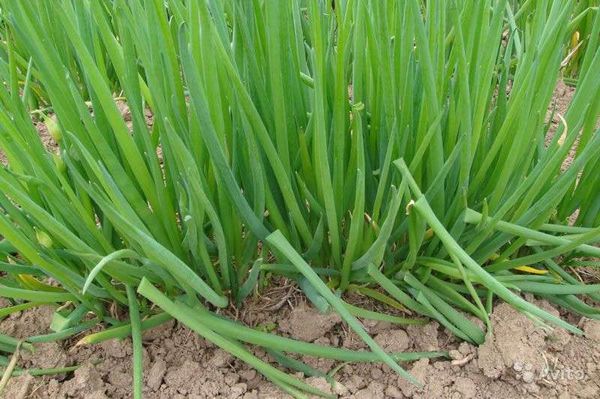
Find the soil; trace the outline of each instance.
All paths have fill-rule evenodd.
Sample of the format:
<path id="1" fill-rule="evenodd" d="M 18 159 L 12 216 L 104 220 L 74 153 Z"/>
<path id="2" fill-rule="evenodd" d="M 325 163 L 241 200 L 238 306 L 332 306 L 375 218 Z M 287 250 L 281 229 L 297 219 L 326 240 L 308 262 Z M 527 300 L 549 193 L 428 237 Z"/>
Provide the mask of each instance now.
<path id="1" fill-rule="evenodd" d="M 417 351 L 444 350 L 449 352 L 451 358 L 425 359 L 403 365 L 425 385 L 422 389 L 410 384 L 386 366 L 378 364 L 339 364 L 334 361 L 304 357 L 306 363 L 323 371 L 329 371 L 341 365 L 334 378 L 337 382 L 333 389 L 325 379 L 316 377 L 305 378 L 308 383 L 345 398 L 594 398 L 600 397 L 600 321 L 569 318 L 583 329 L 585 336 L 575 336 L 561 329 L 551 330 L 534 322 L 508 305 L 500 303 L 496 306 L 492 316 L 494 331 L 480 348 L 459 341 L 435 322 L 420 326 L 401 327 L 387 323 L 363 320 L 363 324 L 380 345 L 388 351 Z M 284 398 L 288 397 L 254 370 L 184 327 L 172 321 L 144 333 L 144 397 L 151 399 L 216 398 Z M 105 341 L 95 346 L 74 346 L 79 336 L 67 341 L 36 345 L 35 353 L 21 352 L 19 366 L 26 368 L 43 368 L 81 365 L 74 373 L 49 377 L 19 376 L 10 380 L 3 397 L 9 399 L 71 399 L 131 398 L 131 339 Z M 364 350 L 364 344 L 341 323 L 338 315 L 321 313 L 304 303 L 293 300 L 276 310 L 249 309 L 244 314 L 244 323 L 255 326 L 265 326 L 267 320 L 276 333 L 317 343 Z M 0 332 L 21 338 L 34 334 L 46 333 L 54 308 L 42 307 L 11 316 L 0 323 Z M 558 315 L 558 311 L 546 303 L 537 301 L 538 305 Z M 265 360 L 269 359 L 260 349 L 256 354 Z"/>

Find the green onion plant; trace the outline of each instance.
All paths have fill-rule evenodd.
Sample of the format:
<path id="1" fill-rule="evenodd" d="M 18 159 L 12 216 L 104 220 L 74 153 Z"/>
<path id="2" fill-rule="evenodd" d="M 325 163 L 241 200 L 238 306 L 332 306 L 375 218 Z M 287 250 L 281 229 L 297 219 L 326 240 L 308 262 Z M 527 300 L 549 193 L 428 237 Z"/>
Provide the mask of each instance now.
<path id="1" fill-rule="evenodd" d="M 325 394 L 273 365 L 317 373 L 289 355 L 302 354 L 344 361 L 380 361 L 419 385 L 397 362 L 443 353 L 385 353 L 356 318 L 369 318 L 407 325 L 434 319 L 464 341 L 480 345 L 491 330 L 489 316 L 498 298 L 538 321 L 579 333 L 579 329 L 523 298 L 529 292 L 582 316 L 600 319 L 600 309 L 590 304 L 600 299 L 600 284 L 582 282 L 575 273 L 582 264 L 598 266 L 600 231 L 600 64 L 598 8 L 590 2 L 484 0 L 480 1 L 236 0 L 0 0 L 0 148 L 7 161 L 0 170 L 0 295 L 13 302 L 1 315 L 45 304 L 58 305 L 50 334 L 29 338 L 28 343 L 65 339 L 102 324 L 105 329 L 83 337 L 80 344 L 133 336 L 134 397 L 142 397 L 141 332 L 173 318 L 250 365 L 293 397 Z M 319 310 L 337 312 L 370 349 L 360 352 L 296 341 L 245 326 L 218 314 L 218 309 L 240 304 L 276 274 L 294 281 Z M 573 101 L 557 127 L 550 124 L 547 111 L 575 30 L 587 39 L 569 73 L 578 77 Z M 412 319 L 360 308 L 344 300 L 346 291 L 357 292 L 394 309 L 411 310 Z M 58 148 L 45 147 L 35 127 L 44 120 Z M 267 363 L 252 354 L 251 345 L 268 348 L 276 363 Z M 115 320 L 108 310 L 114 305 L 129 309 L 129 321 Z M 0 337 L 0 350 L 13 353 L 16 343 L 10 337 Z"/>

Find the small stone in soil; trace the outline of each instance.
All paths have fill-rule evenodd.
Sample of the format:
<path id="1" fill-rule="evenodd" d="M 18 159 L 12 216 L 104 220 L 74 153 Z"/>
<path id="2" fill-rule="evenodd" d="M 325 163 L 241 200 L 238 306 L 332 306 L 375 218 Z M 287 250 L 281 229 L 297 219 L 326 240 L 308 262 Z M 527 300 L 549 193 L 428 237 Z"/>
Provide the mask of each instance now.
<path id="1" fill-rule="evenodd" d="M 294 337 L 301 340 L 311 342 L 323 336 L 333 328 L 338 323 L 342 321 L 338 313 L 332 312 L 325 314 L 320 313 L 315 309 L 306 305 L 302 305 L 293 309 L 288 319 L 284 320 L 280 323 L 280 328 Z"/>
<path id="2" fill-rule="evenodd" d="M 159 389 L 162 383 L 165 373 L 166 375 L 167 365 L 163 359 L 159 358 L 154 362 L 148 373 L 147 382 L 146 382 L 148 387 L 155 391 Z"/>
<path id="3" fill-rule="evenodd" d="M 220 368 L 223 367 L 229 363 L 233 360 L 233 356 L 227 352 L 223 351 L 225 350 L 217 349 L 211 359 L 210 358 L 209 363 L 212 367 L 216 368 Z"/>
<path id="4" fill-rule="evenodd" d="M 412 367 L 409 371 L 417 380 L 424 384 L 428 369 L 429 365 L 429 359 L 421 359 L 416 361 Z M 398 385 L 404 395 L 410 397 L 421 389 L 415 385 L 402 377 L 398 377 Z"/>
<path id="5" fill-rule="evenodd" d="M 408 335 L 404 330 L 400 329 L 394 330 L 388 330 L 383 332 L 379 334 L 375 337 L 375 341 L 385 350 L 389 352 L 402 352 L 408 349 L 410 342 Z"/>
<path id="6" fill-rule="evenodd" d="M 392 385 L 389 385 L 386 389 L 384 393 L 385 393 L 385 397 L 388 397 L 394 399 L 399 399 L 404 398 L 404 396 L 400 390 L 396 387 Z"/>
<path id="7" fill-rule="evenodd" d="M 459 345 L 458 350 L 462 355 L 467 355 L 471 353 L 472 351 L 472 346 L 465 342 L 463 342 Z"/>
<path id="8" fill-rule="evenodd" d="M 583 330 L 586 338 L 588 338 L 598 342 L 600 342 L 600 321 L 598 320 L 596 320 L 588 319 L 584 321 L 583 326 Z"/>
<path id="9" fill-rule="evenodd" d="M 462 377 L 457 377 L 454 383 L 454 390 L 460 393 L 462 398 L 467 399 L 476 397 L 477 393 L 477 389 L 475 383 L 470 379 Z"/>

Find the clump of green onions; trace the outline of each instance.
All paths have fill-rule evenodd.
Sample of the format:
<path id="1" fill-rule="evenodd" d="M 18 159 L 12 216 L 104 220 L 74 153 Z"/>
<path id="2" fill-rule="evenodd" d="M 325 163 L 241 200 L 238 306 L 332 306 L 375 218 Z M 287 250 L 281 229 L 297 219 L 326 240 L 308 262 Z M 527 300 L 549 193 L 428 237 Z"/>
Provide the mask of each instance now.
<path id="1" fill-rule="evenodd" d="M 59 305 L 49 334 L 29 338 L 29 344 L 67 338 L 102 323 L 107 329 L 84 337 L 81 344 L 132 335 L 134 351 L 134 394 L 141 397 L 141 332 L 173 318 L 249 364 L 292 396 L 327 395 L 253 355 L 247 345 L 265 346 L 281 365 L 311 374 L 321 372 L 287 356 L 290 352 L 345 361 L 382 361 L 409 380 L 419 383 L 396 363 L 441 353 L 385 353 L 367 333 L 356 317 L 410 324 L 433 318 L 463 340 L 480 345 L 491 328 L 489 317 L 496 297 L 534 318 L 579 333 L 579 329 L 523 299 L 522 293 L 531 293 L 586 317 L 600 319 L 600 310 L 582 299 L 600 300 L 600 284 L 583 284 L 573 272 L 585 257 L 600 257 L 600 156 L 600 83 L 599 14 L 597 8 L 570 1 L 399 1 L 42 0 L 38 1 L 0 0 L 0 147 L 8 162 L 0 171 L 0 247 L 0 295 L 14 302 L 2 315 L 47 303 Z M 241 303 L 274 274 L 294 280 L 320 311 L 336 311 L 370 348 L 365 353 L 301 342 L 253 329 L 218 315 L 214 310 Z M 583 22 L 589 35 L 577 61 L 577 87 L 570 107 L 551 136 L 546 114 L 572 36 Z M 409 309 L 416 318 L 408 319 L 356 307 L 343 299 L 349 289 L 388 305 Z M 45 119 L 59 148 L 57 154 L 44 146 L 32 121 Z M 115 304 L 129 310 L 130 321 L 113 320 L 108 309 Z M 14 352 L 15 340 L 0 336 L 0 351 Z M 126 121 L 114 98 L 124 99 L 131 119 Z M 560 169 L 575 144 L 576 150 L 569 169 Z"/>

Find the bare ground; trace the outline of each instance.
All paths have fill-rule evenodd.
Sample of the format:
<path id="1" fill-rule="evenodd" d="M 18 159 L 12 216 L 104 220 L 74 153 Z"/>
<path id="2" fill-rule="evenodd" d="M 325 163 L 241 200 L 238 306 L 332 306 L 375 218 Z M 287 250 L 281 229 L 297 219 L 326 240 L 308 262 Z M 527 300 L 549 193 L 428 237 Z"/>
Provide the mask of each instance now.
<path id="1" fill-rule="evenodd" d="M 306 378 L 309 383 L 344 398 L 594 398 L 600 397 L 600 322 L 566 316 L 585 331 L 585 337 L 575 336 L 561 329 L 550 330 L 538 325 L 506 304 L 498 304 L 492 315 L 494 332 L 480 348 L 460 342 L 435 322 L 420 326 L 399 327 L 382 322 L 363 321 L 366 328 L 385 349 L 391 351 L 415 351 L 448 350 L 452 359 L 425 359 L 403 365 L 425 385 L 420 389 L 405 381 L 387 367 L 379 364 L 343 364 L 333 378 L 338 382 L 333 388 L 322 378 Z M 144 383 L 145 397 L 150 399 L 185 398 L 284 398 L 288 397 L 246 365 L 174 321 L 144 333 Z M 129 339 L 108 341 L 96 346 L 73 346 L 77 338 L 62 342 L 37 345 L 33 355 L 23 351 L 18 366 L 43 368 L 82 365 L 73 374 L 48 377 L 21 376 L 12 378 L 3 397 L 15 399 L 77 398 L 86 399 L 131 398 L 131 343 Z M 356 349 L 365 349 L 360 340 L 341 323 L 338 316 L 321 314 L 302 302 L 289 301 L 276 311 L 252 309 L 244 313 L 244 321 L 252 326 L 273 328 L 276 333 L 313 342 Z M 46 333 L 54 309 L 43 307 L 9 317 L 0 323 L 0 332 L 19 337 Z M 303 357 L 304 362 L 323 371 L 329 371 L 341 365 L 333 361 Z M 558 311 L 544 302 L 537 303 L 558 315 Z M 255 353 L 267 361 L 267 356 L 258 349 Z"/>

